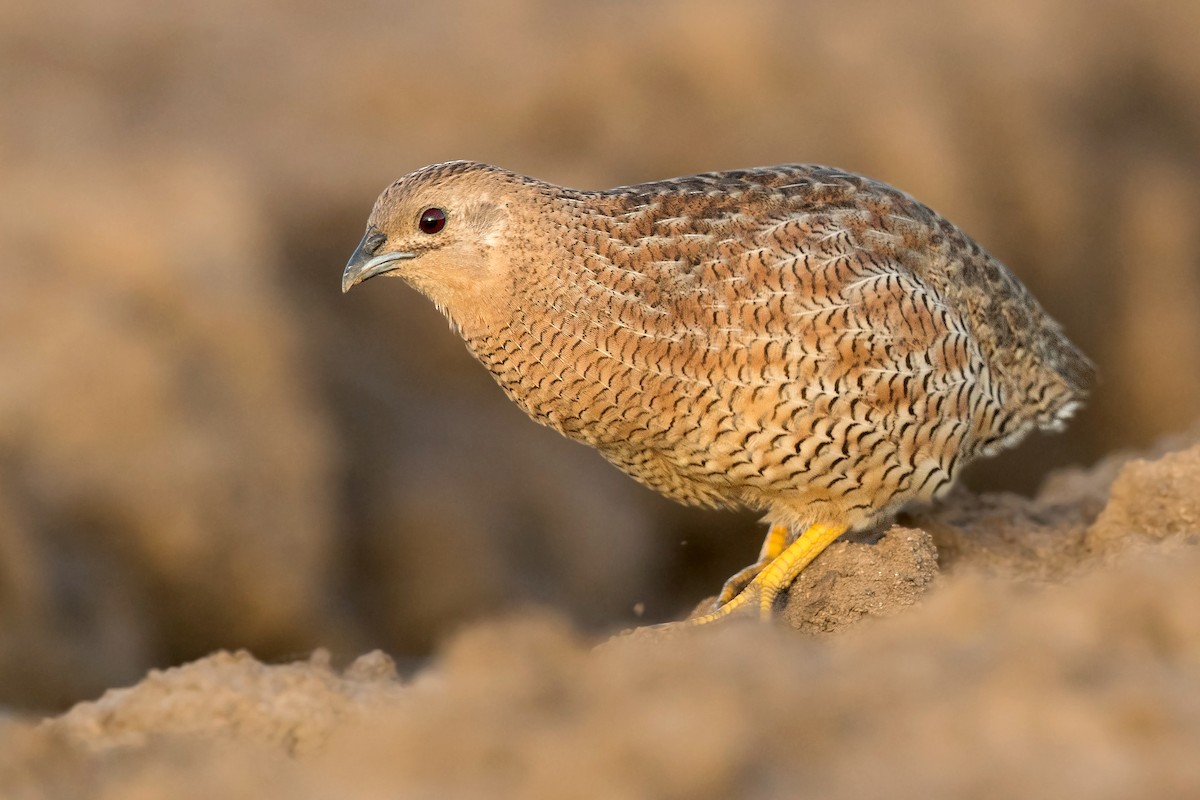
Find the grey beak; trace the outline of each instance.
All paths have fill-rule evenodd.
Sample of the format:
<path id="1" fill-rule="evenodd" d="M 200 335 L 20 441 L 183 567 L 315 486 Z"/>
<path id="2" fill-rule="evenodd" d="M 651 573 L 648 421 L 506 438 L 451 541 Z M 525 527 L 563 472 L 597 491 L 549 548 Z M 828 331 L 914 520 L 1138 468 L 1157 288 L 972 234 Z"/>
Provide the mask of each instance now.
<path id="1" fill-rule="evenodd" d="M 369 229 L 349 260 L 343 272 L 341 286 L 344 293 L 357 284 L 376 276 L 390 272 L 398 268 L 399 262 L 414 258 L 417 254 L 408 252 L 389 252 L 375 256 L 375 252 L 383 242 L 382 235 Z"/>

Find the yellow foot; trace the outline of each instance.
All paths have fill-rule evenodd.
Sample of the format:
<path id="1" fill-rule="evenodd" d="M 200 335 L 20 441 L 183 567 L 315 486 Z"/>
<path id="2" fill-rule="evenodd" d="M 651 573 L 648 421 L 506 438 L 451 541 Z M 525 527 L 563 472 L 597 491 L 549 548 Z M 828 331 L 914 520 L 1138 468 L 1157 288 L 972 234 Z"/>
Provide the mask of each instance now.
<path id="1" fill-rule="evenodd" d="M 761 560 L 740 570 L 724 582 L 721 592 L 713 603 L 714 610 L 722 608 L 742 593 L 751 584 L 753 580 L 770 562 L 765 560 Z"/>
<path id="2" fill-rule="evenodd" d="M 714 610 L 725 605 L 742 592 L 765 567 L 782 553 L 789 542 L 789 530 L 784 525 L 772 524 L 761 547 L 758 562 L 742 569 L 727 580 L 714 604 Z"/>
<path id="3" fill-rule="evenodd" d="M 847 527 L 818 524 L 810 527 L 800 536 L 767 560 L 770 547 L 779 547 L 786 539 L 786 530 L 774 525 L 769 533 L 763 547 L 764 559 L 757 564 L 740 571 L 727 582 L 718 600 L 719 608 L 710 613 L 687 620 L 685 624 L 691 626 L 708 624 L 727 617 L 744 608 L 757 606 L 759 619 L 768 620 L 772 617 L 774 603 L 779 594 L 792 583 L 804 568 L 845 531 Z M 749 574 L 753 576 L 748 583 L 743 583 Z M 776 535 L 776 529 L 782 530 L 782 534 Z M 727 600 L 727 591 L 731 595 Z"/>

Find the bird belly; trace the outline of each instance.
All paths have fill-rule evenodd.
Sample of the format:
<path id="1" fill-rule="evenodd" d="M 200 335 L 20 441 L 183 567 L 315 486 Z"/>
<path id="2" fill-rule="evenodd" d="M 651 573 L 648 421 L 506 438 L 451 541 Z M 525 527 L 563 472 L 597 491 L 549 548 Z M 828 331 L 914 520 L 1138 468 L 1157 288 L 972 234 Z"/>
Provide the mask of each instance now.
<path id="1" fill-rule="evenodd" d="M 944 402 L 952 387 L 925 389 L 882 372 L 861 377 L 873 360 L 846 358 L 837 353 L 837 337 L 819 338 L 804 346 L 803 335 L 772 350 L 770 344 L 725 348 L 724 362 L 705 361 L 708 350 L 661 342 L 638 351 L 626 343 L 633 334 L 618 332 L 600 343 L 558 335 L 531 335 L 525 330 L 468 342 L 509 396 L 534 419 L 592 447 L 635 479 L 680 502 L 697 505 L 806 508 L 826 520 L 861 520 L 911 499 L 928 499 L 948 488 L 955 472 L 965 461 L 963 442 L 968 426 L 960 419 L 967 400 L 958 392 L 953 411 Z M 824 363 L 830 353 L 838 355 L 836 371 Z"/>

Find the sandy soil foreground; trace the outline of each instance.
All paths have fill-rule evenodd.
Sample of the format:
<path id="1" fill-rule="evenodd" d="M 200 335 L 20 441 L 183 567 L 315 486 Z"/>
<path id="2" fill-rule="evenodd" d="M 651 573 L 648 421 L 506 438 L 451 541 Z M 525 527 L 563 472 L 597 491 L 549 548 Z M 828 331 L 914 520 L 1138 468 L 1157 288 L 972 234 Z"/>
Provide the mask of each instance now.
<path id="1" fill-rule="evenodd" d="M 1186 796 L 1200 784 L 1200 452 L 1194 437 L 1147 459 L 1114 459 L 1090 471 L 1056 474 L 1036 500 L 962 494 L 946 507 L 893 528 L 875 543 L 839 543 L 818 560 L 788 596 L 785 625 L 737 623 L 674 636 L 621 635 L 606 642 L 584 640 L 562 619 L 543 611 L 483 622 L 459 634 L 416 677 L 403 681 L 386 655 L 371 652 L 339 672 L 322 652 L 296 663 L 265 665 L 246 653 L 220 653 L 145 679 L 43 722 L 13 718 L 0 721 L 0 797 L 80 797 L 524 797 L 1063 797 Z"/>
<path id="2" fill-rule="evenodd" d="M 676 617 L 754 555 L 763 532 L 753 516 L 683 509 L 630 480 L 590 450 L 530 422 L 464 348 L 432 304 L 397 280 L 342 295 L 337 284 L 376 194 L 395 177 L 441 159 L 475 158 L 567 186 L 600 188 L 710 170 L 799 161 L 838 165 L 897 185 L 948 216 L 1009 266 L 1099 367 L 1103 381 L 1069 430 L 970 466 L 966 486 L 1033 494 L 1043 475 L 1188 428 L 1200 407 L 1200 1 L 852 3 L 753 0 L 376 2 L 62 0 L 1 3 L 0 219 L 0 798 L 361 797 L 1197 797 L 1199 438 L 1054 476 L 1035 498 L 961 491 L 935 511 L 903 517 L 883 538 L 836 544 L 793 589 L 781 626 L 733 625 L 688 636 L 607 638 L 632 623 Z"/>

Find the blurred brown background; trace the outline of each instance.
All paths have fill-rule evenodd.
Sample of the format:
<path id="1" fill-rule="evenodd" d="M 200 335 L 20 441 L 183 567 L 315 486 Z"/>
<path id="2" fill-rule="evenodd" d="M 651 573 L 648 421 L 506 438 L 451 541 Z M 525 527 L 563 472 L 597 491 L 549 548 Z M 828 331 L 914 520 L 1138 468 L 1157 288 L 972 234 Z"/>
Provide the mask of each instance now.
<path id="1" fill-rule="evenodd" d="M 969 474 L 972 488 L 1032 490 L 1048 469 L 1150 441 L 1193 422 L 1200 402 L 1200 3 L 1172 2 L 837 4 L 811 2 L 479 2 L 174 2 L 71 0 L 51 6 L 0 4 L 0 704 L 50 709 L 221 647 L 249 646 L 260 657 L 279 660 L 324 644 L 343 657 L 376 647 L 416 658 L 463 621 L 522 603 L 555 604 L 596 629 L 630 624 L 639 602 L 650 620 L 681 612 L 758 552 L 754 517 L 682 510 L 631 482 L 589 451 L 529 422 L 501 393 L 428 303 L 398 281 L 376 282 L 343 298 L 337 283 L 377 192 L 394 178 L 429 162 L 472 157 L 566 185 L 602 187 L 707 170 L 797 161 L 837 164 L 899 185 L 950 217 L 1011 266 L 1100 366 L 1103 379 L 1089 408 L 1064 436 L 1040 439 Z"/>

